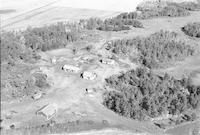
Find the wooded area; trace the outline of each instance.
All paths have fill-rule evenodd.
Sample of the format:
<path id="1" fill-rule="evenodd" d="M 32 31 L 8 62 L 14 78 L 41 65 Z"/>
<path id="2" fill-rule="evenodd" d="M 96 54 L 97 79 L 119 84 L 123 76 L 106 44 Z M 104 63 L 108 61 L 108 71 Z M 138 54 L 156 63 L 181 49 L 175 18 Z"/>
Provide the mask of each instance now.
<path id="1" fill-rule="evenodd" d="M 129 56 L 136 55 L 132 53 L 134 53 L 136 50 L 139 54 L 138 55 L 137 61 L 145 66 L 149 68 L 154 68 L 158 67 L 162 63 L 168 62 L 172 60 L 179 60 L 183 59 L 187 56 L 192 56 L 195 52 L 195 51 L 191 46 L 187 45 L 186 44 L 186 43 L 179 40 L 177 40 L 177 33 L 173 32 L 165 31 L 160 31 L 153 34 L 148 37 L 136 37 L 132 39 L 128 39 L 118 40 L 113 41 L 105 48 L 109 50 L 114 53 L 120 55 L 125 55 Z"/>
<path id="2" fill-rule="evenodd" d="M 182 31 L 187 35 L 192 36 L 190 37 L 195 37 L 200 38 L 200 22 L 193 22 L 195 23 L 190 23 L 186 25 L 183 27 L 182 26 Z"/>
<path id="3" fill-rule="evenodd" d="M 137 68 L 139 69 L 129 71 L 125 73 L 118 75 L 114 75 L 106 79 L 106 84 L 112 88 L 116 90 L 108 92 L 104 95 L 104 100 L 103 104 L 110 109 L 115 112 L 123 116 L 129 117 L 133 119 L 143 120 L 160 116 L 164 114 L 169 114 L 174 115 L 184 113 L 188 109 L 194 109 L 198 107 L 200 103 L 200 87 L 193 86 L 188 78 L 184 78 L 180 80 L 178 80 L 166 74 L 162 77 L 162 76 L 155 75 L 152 71 L 145 68 Z"/>

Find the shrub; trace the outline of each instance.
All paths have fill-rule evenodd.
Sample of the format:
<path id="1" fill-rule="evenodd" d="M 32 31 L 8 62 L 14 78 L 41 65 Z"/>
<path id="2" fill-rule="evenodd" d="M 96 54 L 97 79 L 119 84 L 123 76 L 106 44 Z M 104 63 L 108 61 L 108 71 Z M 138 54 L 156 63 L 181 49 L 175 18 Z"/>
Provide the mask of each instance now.
<path id="1" fill-rule="evenodd" d="M 46 88 L 50 87 L 49 83 L 47 81 L 47 75 L 38 73 L 36 74 L 34 74 L 35 80 L 35 86 L 39 87 L 40 88 Z"/>
<path id="2" fill-rule="evenodd" d="M 193 22 L 195 23 L 190 23 L 186 25 L 182 28 L 182 31 L 186 34 L 192 37 L 195 37 L 200 38 L 200 22 Z"/>

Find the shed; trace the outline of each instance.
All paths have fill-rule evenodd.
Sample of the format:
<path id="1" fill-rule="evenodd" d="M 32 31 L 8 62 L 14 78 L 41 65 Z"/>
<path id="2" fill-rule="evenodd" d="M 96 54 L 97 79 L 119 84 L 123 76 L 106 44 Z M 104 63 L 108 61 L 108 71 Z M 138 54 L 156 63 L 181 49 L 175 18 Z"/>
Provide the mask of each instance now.
<path id="1" fill-rule="evenodd" d="M 42 96 L 42 93 L 41 92 L 38 92 L 34 93 L 35 94 L 31 97 L 35 100 L 39 100 Z"/>
<path id="2" fill-rule="evenodd" d="M 100 60 L 101 63 L 110 65 L 114 65 L 115 63 L 115 61 L 111 59 L 108 59 L 104 58 Z"/>
<path id="3" fill-rule="evenodd" d="M 57 104 L 53 103 L 54 104 L 48 104 L 39 109 L 36 113 L 37 115 L 41 115 L 45 116 L 47 120 L 51 119 L 52 118 L 56 115 L 57 111 Z"/>
<path id="4" fill-rule="evenodd" d="M 80 70 L 80 68 L 76 66 L 70 65 L 64 65 L 62 68 L 65 72 L 78 73 Z"/>
<path id="5" fill-rule="evenodd" d="M 56 64 L 57 60 L 55 56 L 52 58 L 51 57 L 51 62 L 52 64 Z"/>
<path id="6" fill-rule="evenodd" d="M 83 78 L 89 80 L 94 80 L 97 76 L 97 74 L 93 72 L 85 71 L 81 74 L 82 79 Z"/>
<path id="7" fill-rule="evenodd" d="M 90 94 L 94 92 L 92 88 L 86 88 L 85 91 L 86 94 Z"/>

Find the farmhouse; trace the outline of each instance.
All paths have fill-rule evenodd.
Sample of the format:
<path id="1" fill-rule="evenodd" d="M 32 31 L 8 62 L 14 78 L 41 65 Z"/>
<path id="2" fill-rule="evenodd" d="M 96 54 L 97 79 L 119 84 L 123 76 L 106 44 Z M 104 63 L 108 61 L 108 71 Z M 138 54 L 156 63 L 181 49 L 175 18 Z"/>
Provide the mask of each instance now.
<path id="1" fill-rule="evenodd" d="M 97 74 L 93 72 L 90 72 L 86 71 L 82 73 L 81 76 L 83 78 L 89 80 L 94 80 L 97 76 Z"/>
<path id="2" fill-rule="evenodd" d="M 54 104 L 48 104 L 43 107 L 36 112 L 37 115 L 41 115 L 45 116 L 47 120 L 48 120 L 52 118 L 56 115 L 57 111 L 57 104 L 53 103 Z"/>
<path id="3" fill-rule="evenodd" d="M 76 66 L 70 65 L 64 65 L 62 68 L 65 72 L 78 73 L 80 70 L 80 68 Z"/>
<path id="4" fill-rule="evenodd" d="M 104 58 L 100 60 L 101 63 L 110 65 L 114 65 L 115 63 L 115 61 L 111 59 L 108 59 Z"/>

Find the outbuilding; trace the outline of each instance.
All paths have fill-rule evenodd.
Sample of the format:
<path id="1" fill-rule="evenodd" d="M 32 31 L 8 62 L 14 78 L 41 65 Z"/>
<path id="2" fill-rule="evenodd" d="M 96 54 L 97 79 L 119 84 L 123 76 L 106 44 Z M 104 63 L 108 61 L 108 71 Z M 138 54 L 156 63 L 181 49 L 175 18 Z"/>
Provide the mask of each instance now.
<path id="1" fill-rule="evenodd" d="M 110 65 L 114 65 L 115 63 L 115 61 L 111 59 L 108 59 L 104 58 L 100 60 L 101 63 Z"/>
<path id="2" fill-rule="evenodd" d="M 70 65 L 64 65 L 62 68 L 65 72 L 78 73 L 80 70 L 80 68 L 76 66 Z"/>
<path id="3" fill-rule="evenodd" d="M 58 59 L 54 56 L 55 57 L 51 58 L 51 62 L 52 64 L 56 64 L 57 60 Z"/>
<path id="4" fill-rule="evenodd" d="M 41 115 L 45 116 L 47 120 L 49 120 L 55 116 L 57 112 L 57 107 L 58 109 L 57 104 L 53 103 L 54 104 L 48 104 L 44 106 L 36 112 L 37 115 Z"/>
<path id="5" fill-rule="evenodd" d="M 97 74 L 93 72 L 85 71 L 81 74 L 82 79 L 83 78 L 89 80 L 94 80 L 97 76 Z"/>
<path id="6" fill-rule="evenodd" d="M 34 93 L 35 94 L 31 97 L 35 100 L 39 100 L 42 96 L 42 93 L 41 92 L 38 92 Z"/>
<path id="7" fill-rule="evenodd" d="M 92 88 L 86 88 L 85 91 L 86 94 L 90 94 L 94 92 Z"/>

